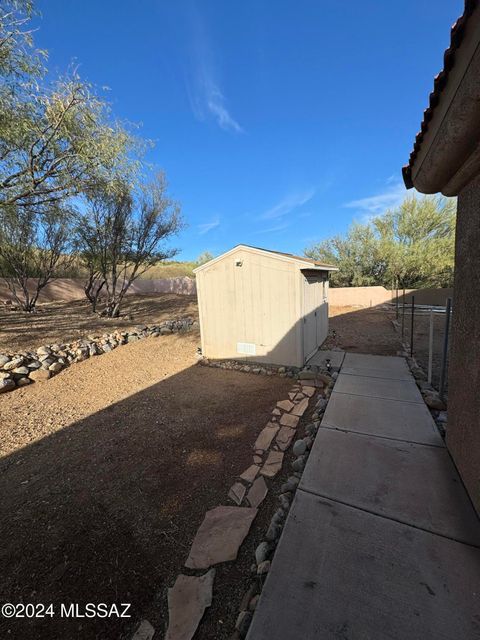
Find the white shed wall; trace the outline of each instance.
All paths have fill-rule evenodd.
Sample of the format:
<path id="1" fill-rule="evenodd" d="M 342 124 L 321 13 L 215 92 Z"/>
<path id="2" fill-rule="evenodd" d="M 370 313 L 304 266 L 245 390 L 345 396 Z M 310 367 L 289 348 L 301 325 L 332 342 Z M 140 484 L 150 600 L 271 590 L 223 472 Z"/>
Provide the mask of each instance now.
<path id="1" fill-rule="evenodd" d="M 298 266 L 290 261 L 240 248 L 197 273 L 197 281 L 202 339 L 202 352 L 206 357 L 216 359 L 249 359 L 253 361 L 282 365 L 301 366 L 303 362 L 302 294 Z M 254 346 L 255 354 L 239 353 L 238 343 Z M 235 266 L 236 261 L 242 261 L 242 266 Z"/>

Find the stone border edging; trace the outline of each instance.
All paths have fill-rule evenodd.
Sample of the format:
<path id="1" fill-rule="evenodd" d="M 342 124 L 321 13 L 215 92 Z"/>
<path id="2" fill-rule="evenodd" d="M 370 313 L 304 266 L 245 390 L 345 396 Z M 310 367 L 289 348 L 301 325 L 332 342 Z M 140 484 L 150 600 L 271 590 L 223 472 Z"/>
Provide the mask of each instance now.
<path id="1" fill-rule="evenodd" d="M 290 504 L 306 463 L 322 415 L 325 410 L 330 392 L 337 374 L 319 373 L 319 368 L 315 366 L 314 370 L 304 369 L 298 374 L 298 379 L 288 394 L 288 399 L 278 401 L 271 413 L 270 420 L 257 437 L 253 447 L 253 462 L 246 470 L 237 476 L 237 480 L 229 490 L 228 497 L 237 506 L 231 507 L 217 507 L 208 511 L 198 529 L 184 565 L 187 569 L 207 572 L 194 575 L 180 571 L 173 587 L 168 589 L 169 620 L 165 640 L 186 640 L 193 637 L 207 607 L 211 605 L 214 575 L 213 566 L 236 557 L 236 553 L 220 559 L 221 553 L 212 551 L 216 545 L 211 539 L 207 521 L 214 521 L 214 537 L 222 537 L 220 512 L 244 512 L 249 522 L 237 540 L 237 552 L 249 532 L 250 526 L 269 490 L 265 480 L 274 478 L 282 468 L 284 455 L 291 445 L 298 425 L 308 406 L 310 399 L 323 389 L 323 394 L 316 403 L 312 418 L 315 422 L 309 424 L 305 429 L 307 437 L 297 440 L 293 446 L 293 451 L 296 458 L 292 464 L 293 474 L 282 486 L 282 493 L 279 497 L 281 505 L 276 511 L 265 534 L 265 540 L 259 544 L 255 552 L 256 564 L 252 565 L 253 581 L 242 600 L 241 610 L 237 618 L 234 638 L 244 638 L 248 630 L 259 595 L 270 566 L 272 556 L 280 537 Z M 229 368 L 257 374 L 269 370 L 265 367 L 250 367 L 246 365 L 226 366 L 226 362 L 214 363 L 201 359 L 199 365 Z M 143 630 L 147 628 L 146 640 L 150 640 L 155 631 L 147 620 L 142 619 L 131 640 L 144 640 Z M 198 606 L 192 608 L 188 602 L 183 602 L 186 592 L 183 583 L 187 584 L 190 591 L 191 600 L 197 602 Z M 202 555 L 202 544 L 208 536 L 208 553 Z M 287 367 L 277 367 L 278 375 L 287 376 Z M 205 586 L 201 584 L 211 572 L 211 578 Z M 217 557 L 212 563 L 211 553 Z"/>
<path id="2" fill-rule="evenodd" d="M 332 374 L 325 372 L 315 374 L 314 380 L 320 379 L 325 389 L 322 396 L 317 399 L 311 421 L 305 428 L 305 437 L 296 440 L 293 445 L 292 451 L 295 458 L 291 464 L 293 473 L 281 487 L 281 492 L 278 498 L 280 505 L 275 512 L 269 524 L 263 540 L 257 547 L 255 551 L 255 563 L 252 567 L 253 578 L 249 587 L 243 596 L 236 622 L 236 630 L 230 640 L 243 640 L 247 634 L 267 576 L 296 491 L 304 470 L 320 424 L 321 419 L 326 408 L 333 385 L 338 375 L 337 371 Z M 306 385 L 309 383 L 309 379 L 298 380 Z M 315 393 L 311 398 L 317 398 Z"/>
<path id="3" fill-rule="evenodd" d="M 34 352 L 27 351 L 9 354 L 0 353 L 0 394 L 20 388 L 35 382 L 46 380 L 73 364 L 111 351 L 119 346 L 151 336 L 156 337 L 169 334 L 190 331 L 194 326 L 198 326 L 198 322 L 189 316 L 181 319 L 167 320 L 158 325 L 149 326 L 139 325 L 131 331 L 116 331 L 98 336 L 92 335 L 64 344 L 54 344 L 41 346 Z"/>
<path id="4" fill-rule="evenodd" d="M 299 373 L 301 369 L 293 366 L 271 365 L 266 365 L 252 362 L 251 364 L 235 360 L 215 360 L 202 357 L 198 360 L 200 365 L 229 370 L 233 370 L 260 375 L 268 375 L 266 376 L 277 375 L 280 377 L 288 377 L 293 378 Z"/>

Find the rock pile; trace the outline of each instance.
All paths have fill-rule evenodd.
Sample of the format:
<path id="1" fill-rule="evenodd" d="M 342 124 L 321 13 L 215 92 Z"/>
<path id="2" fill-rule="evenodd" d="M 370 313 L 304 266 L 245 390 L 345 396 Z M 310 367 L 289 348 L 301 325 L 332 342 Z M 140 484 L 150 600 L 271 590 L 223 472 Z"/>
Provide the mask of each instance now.
<path id="1" fill-rule="evenodd" d="M 439 393 L 427 380 L 427 376 L 415 358 L 411 357 L 407 357 L 408 364 L 425 403 L 429 409 L 442 437 L 445 438 L 447 425 L 447 415 L 446 411 L 448 402 L 446 398 L 441 398 Z"/>
<path id="2" fill-rule="evenodd" d="M 79 339 L 67 344 L 54 344 L 41 346 L 34 352 L 22 352 L 11 354 L 0 354 L 0 394 L 39 381 L 44 381 L 74 363 L 111 351 L 119 346 L 151 336 L 156 337 L 169 334 L 188 331 L 198 324 L 193 318 L 187 317 L 180 319 L 168 320 L 150 327 L 144 326 L 136 326 L 133 330 L 124 332 L 117 331 L 99 336 L 91 335 L 83 339 Z"/>
<path id="3" fill-rule="evenodd" d="M 233 360 L 211 360 L 207 358 L 200 358 L 199 364 L 212 367 L 239 371 L 261 375 L 265 375 L 270 376 L 275 375 L 292 378 L 296 377 L 300 368 L 272 365 L 248 364 Z"/>

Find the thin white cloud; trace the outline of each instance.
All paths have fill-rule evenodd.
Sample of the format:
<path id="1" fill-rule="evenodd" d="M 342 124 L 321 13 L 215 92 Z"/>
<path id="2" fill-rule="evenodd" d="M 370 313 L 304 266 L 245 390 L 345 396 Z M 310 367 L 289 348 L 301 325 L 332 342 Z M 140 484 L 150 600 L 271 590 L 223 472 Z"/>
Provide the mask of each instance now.
<path id="1" fill-rule="evenodd" d="M 274 219 L 282 217 L 286 215 L 310 201 L 313 197 L 315 193 L 315 189 L 312 188 L 303 192 L 288 195 L 275 205 L 259 216 L 263 219 Z"/>
<path id="2" fill-rule="evenodd" d="M 286 229 L 290 227 L 292 225 L 288 222 L 285 222 L 268 228 L 259 230 L 254 233 L 256 234 L 275 233 Z"/>
<path id="3" fill-rule="evenodd" d="M 215 118 L 219 127 L 226 131 L 232 131 L 238 133 L 243 133 L 243 129 L 237 121 L 232 116 L 227 109 L 223 93 L 211 77 L 204 77 L 202 82 L 203 86 L 203 99 L 208 110 Z"/>
<path id="4" fill-rule="evenodd" d="M 344 204 L 345 207 L 357 209 L 371 215 L 375 215 L 381 213 L 387 209 L 396 207 L 401 204 L 401 203 L 407 195 L 407 191 L 404 185 L 399 181 L 393 184 L 387 181 L 390 185 L 382 192 L 360 199 L 351 201 Z"/>
<path id="5" fill-rule="evenodd" d="M 193 62 L 190 77 L 187 83 L 187 90 L 192 111 L 197 120 L 204 121 L 209 117 L 213 117 L 219 127 L 225 131 L 243 134 L 244 130 L 227 108 L 227 101 L 221 86 L 209 38 L 201 15 L 196 11 L 191 14 L 192 24 L 192 58 Z"/>
<path id="6" fill-rule="evenodd" d="M 210 222 L 198 224 L 197 227 L 199 235 L 203 235 L 216 228 L 220 225 L 220 221 L 218 218 L 215 220 Z"/>

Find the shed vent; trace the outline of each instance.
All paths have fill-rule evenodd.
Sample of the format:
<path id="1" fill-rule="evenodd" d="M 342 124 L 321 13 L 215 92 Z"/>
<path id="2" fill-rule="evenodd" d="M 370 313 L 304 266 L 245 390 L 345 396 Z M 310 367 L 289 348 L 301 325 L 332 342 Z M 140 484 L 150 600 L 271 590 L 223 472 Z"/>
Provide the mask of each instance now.
<path id="1" fill-rule="evenodd" d="M 256 355 L 256 345 L 253 343 L 244 343 L 238 342 L 237 345 L 237 353 L 239 353 L 249 355 Z"/>

